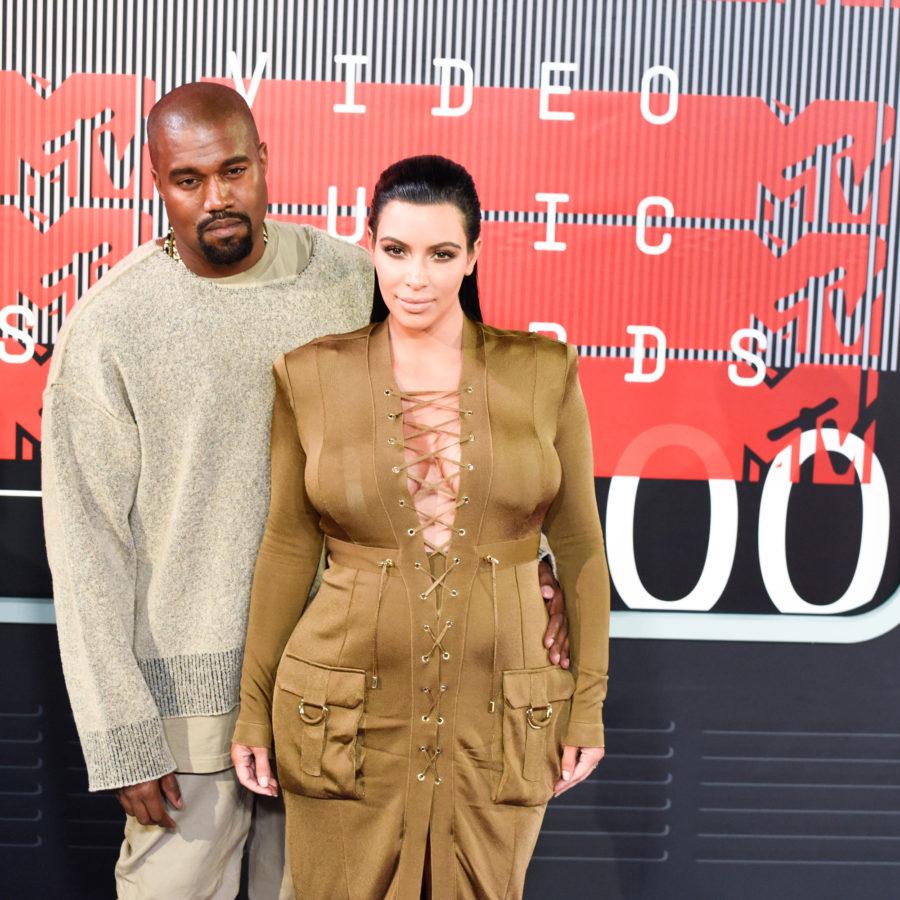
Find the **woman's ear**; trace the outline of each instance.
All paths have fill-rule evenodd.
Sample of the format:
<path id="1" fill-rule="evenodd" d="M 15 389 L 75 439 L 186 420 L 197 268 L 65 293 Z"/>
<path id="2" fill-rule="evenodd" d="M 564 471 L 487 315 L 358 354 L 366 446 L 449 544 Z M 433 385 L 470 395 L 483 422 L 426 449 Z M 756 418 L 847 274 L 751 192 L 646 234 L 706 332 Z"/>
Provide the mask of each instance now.
<path id="1" fill-rule="evenodd" d="M 468 253 L 465 275 L 471 275 L 475 267 L 482 248 L 482 240 L 480 236 L 474 243 L 471 250 Z"/>
<path id="2" fill-rule="evenodd" d="M 367 227 L 366 231 L 367 237 L 367 249 L 370 255 L 374 257 L 375 245 L 375 237 L 371 227 Z"/>

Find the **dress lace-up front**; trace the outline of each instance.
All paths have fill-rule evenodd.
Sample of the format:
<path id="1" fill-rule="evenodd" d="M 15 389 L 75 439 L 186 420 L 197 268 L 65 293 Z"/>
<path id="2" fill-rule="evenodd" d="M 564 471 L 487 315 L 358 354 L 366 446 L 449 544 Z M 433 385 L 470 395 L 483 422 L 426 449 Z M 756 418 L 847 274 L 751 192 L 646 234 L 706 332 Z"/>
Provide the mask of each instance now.
<path id="1" fill-rule="evenodd" d="M 429 642 L 420 658 L 424 667 L 436 661 L 437 687 L 423 686 L 421 690 L 429 704 L 422 716 L 423 723 L 433 722 L 437 728 L 434 747 L 420 747 L 427 761 L 417 777 L 421 781 L 432 771 L 435 784 L 443 783 L 437 767 L 440 753 L 440 726 L 445 722 L 440 713 L 440 703 L 447 686 L 443 682 L 443 663 L 451 658 L 443 643 L 454 622 L 443 614 L 445 582 L 458 562 L 458 556 L 451 560 L 448 556 L 455 528 L 456 510 L 467 502 L 467 498 L 460 498 L 461 445 L 474 439 L 474 434 L 462 436 L 461 420 L 464 412 L 460 407 L 461 389 L 446 391 L 387 391 L 398 396 L 401 406 L 403 464 L 392 467 L 395 475 L 406 477 L 407 490 L 420 524 L 408 531 L 410 538 L 421 533 L 428 559 L 428 567 L 422 566 L 431 583 L 419 596 L 421 600 L 432 602 L 433 624 L 424 624 L 423 629 Z M 456 596 L 458 591 L 450 589 L 449 596 Z"/>
<path id="2" fill-rule="evenodd" d="M 401 403 L 404 463 L 395 467 L 395 474 L 406 473 L 407 488 L 419 518 L 417 533 L 421 532 L 428 552 L 446 554 L 451 542 L 456 510 L 466 502 L 459 499 L 459 475 L 462 467 L 460 445 L 475 438 L 472 434 L 462 438 L 461 431 L 460 389 L 449 391 L 433 391 L 397 392 Z"/>

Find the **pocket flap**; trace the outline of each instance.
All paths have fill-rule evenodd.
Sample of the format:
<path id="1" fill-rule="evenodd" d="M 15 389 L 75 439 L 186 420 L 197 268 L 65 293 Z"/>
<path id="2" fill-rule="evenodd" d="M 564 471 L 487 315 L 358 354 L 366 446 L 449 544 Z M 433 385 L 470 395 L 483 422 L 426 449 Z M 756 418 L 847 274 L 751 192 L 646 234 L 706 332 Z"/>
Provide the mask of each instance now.
<path id="1" fill-rule="evenodd" d="M 503 672 L 503 690 L 505 699 L 508 705 L 515 708 L 532 706 L 539 707 L 544 706 L 547 702 L 562 701 L 570 698 L 574 692 L 575 684 L 574 675 L 569 671 L 554 665 L 535 669 L 509 670 Z"/>
<path id="2" fill-rule="evenodd" d="M 364 703 L 366 676 L 365 670 L 328 666 L 285 654 L 278 668 L 276 678 L 276 687 L 303 698 L 310 704 L 321 705 L 326 704 L 353 709 Z"/>

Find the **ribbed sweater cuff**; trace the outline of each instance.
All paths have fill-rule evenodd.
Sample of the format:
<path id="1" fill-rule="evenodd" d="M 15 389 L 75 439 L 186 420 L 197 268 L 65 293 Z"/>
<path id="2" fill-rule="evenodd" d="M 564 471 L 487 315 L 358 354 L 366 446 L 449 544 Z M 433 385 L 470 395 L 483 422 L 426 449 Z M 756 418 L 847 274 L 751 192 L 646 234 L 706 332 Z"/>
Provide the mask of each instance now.
<path id="1" fill-rule="evenodd" d="M 164 737 L 160 719 L 154 719 L 123 725 L 107 731 L 88 732 L 82 735 L 82 747 L 88 770 L 90 791 L 114 789 L 156 779 L 175 770 L 176 765 Z"/>

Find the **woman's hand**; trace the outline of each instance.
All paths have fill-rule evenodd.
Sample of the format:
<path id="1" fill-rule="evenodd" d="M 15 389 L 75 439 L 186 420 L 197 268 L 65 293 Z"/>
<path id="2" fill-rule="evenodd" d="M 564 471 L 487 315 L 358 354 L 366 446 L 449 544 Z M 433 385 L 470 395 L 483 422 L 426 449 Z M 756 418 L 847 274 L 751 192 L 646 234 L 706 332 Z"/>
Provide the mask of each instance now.
<path id="1" fill-rule="evenodd" d="M 565 745 L 563 751 L 561 766 L 561 777 L 554 787 L 554 796 L 557 797 L 582 781 L 595 769 L 604 756 L 605 748 L 601 747 L 577 747 Z"/>
<path id="2" fill-rule="evenodd" d="M 231 757 L 238 779 L 243 786 L 255 793 L 266 796 L 278 796 L 278 783 L 272 775 L 268 748 L 262 747 L 250 747 L 245 745 L 233 743 L 231 749 Z"/>

